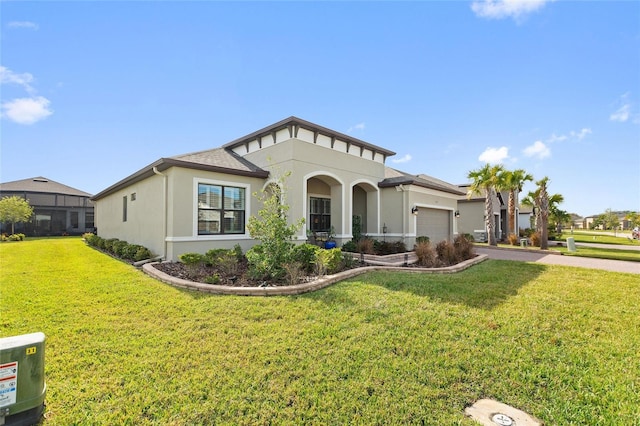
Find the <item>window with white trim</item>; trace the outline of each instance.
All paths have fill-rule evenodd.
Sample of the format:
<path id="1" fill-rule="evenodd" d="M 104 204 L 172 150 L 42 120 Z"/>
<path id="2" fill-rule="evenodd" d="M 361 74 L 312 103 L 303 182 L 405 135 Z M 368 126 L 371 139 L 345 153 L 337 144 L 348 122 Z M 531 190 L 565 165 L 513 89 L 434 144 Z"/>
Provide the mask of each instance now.
<path id="1" fill-rule="evenodd" d="M 315 232 L 328 232 L 331 227 L 331 200 L 328 198 L 324 198 L 310 197 L 310 229 Z"/>
<path id="2" fill-rule="evenodd" d="M 198 235 L 242 234 L 245 232 L 245 222 L 246 188 L 214 184 L 198 183 Z"/>

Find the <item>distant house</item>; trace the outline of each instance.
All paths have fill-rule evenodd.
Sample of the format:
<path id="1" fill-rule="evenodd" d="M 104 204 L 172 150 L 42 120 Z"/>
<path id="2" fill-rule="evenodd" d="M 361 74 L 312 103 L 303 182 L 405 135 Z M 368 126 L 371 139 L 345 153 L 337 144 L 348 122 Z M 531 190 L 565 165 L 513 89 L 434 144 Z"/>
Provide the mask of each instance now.
<path id="1" fill-rule="evenodd" d="M 16 223 L 15 228 L 15 233 L 23 233 L 28 236 L 77 235 L 94 230 L 94 209 L 90 194 L 43 177 L 36 177 L 28 179 L 14 181 L 0 184 L 0 198 L 15 196 L 26 199 L 34 209 L 34 214 L 31 221 L 26 223 Z M 11 232 L 11 224 L 1 224 L 3 233 Z"/>
<path id="2" fill-rule="evenodd" d="M 186 252 L 204 252 L 214 247 L 231 248 L 237 243 L 245 250 L 257 243 L 248 233 L 246 225 L 249 216 L 256 215 L 261 206 L 251 194 L 275 184 L 278 173 L 290 172 L 284 192 L 291 220 L 305 218 L 306 224 L 296 237 L 301 243 L 308 239 L 308 235 L 334 233 L 338 245 L 350 240 L 355 226 L 359 226 L 362 234 L 389 241 L 402 241 L 411 248 L 417 236 L 429 236 L 431 241 L 450 240 L 458 232 L 455 217 L 459 200 L 465 193 L 458 187 L 425 175 L 413 175 L 385 166 L 386 159 L 396 154 L 389 150 L 295 117 L 290 117 L 214 149 L 159 159 L 102 191 L 92 198 L 96 206 L 96 223 L 99 235 L 106 238 L 116 238 L 143 245 L 168 260 L 177 260 L 179 255 Z"/>
<path id="3" fill-rule="evenodd" d="M 485 197 L 484 193 L 475 193 L 468 197 L 467 195 L 470 184 L 459 185 L 459 188 L 465 195 L 459 199 L 458 204 L 459 209 L 458 214 L 458 229 L 460 233 L 469 234 L 473 235 L 476 241 L 488 241 L 488 236 L 486 235 L 485 222 Z M 506 237 L 508 233 L 508 195 L 506 191 L 504 192 L 499 192 L 492 198 L 493 215 L 493 228 L 496 239 L 500 240 Z M 518 213 L 516 209 L 516 220 L 518 220 Z"/>

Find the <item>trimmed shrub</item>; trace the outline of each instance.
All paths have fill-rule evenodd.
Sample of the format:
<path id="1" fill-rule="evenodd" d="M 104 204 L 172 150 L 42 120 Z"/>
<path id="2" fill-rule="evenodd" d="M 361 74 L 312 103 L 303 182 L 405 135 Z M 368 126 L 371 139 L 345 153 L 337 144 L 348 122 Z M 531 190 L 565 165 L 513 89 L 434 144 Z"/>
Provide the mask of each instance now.
<path id="1" fill-rule="evenodd" d="M 362 253 L 369 254 L 373 254 L 375 253 L 374 248 L 374 240 L 373 240 L 369 238 L 364 238 L 357 242 L 357 252 Z"/>
<path id="2" fill-rule="evenodd" d="M 261 244 L 254 246 L 247 251 L 246 255 L 249 265 L 249 273 L 252 278 L 257 279 L 271 279 L 278 280 L 285 276 L 285 272 L 283 266 L 285 262 L 273 262 L 272 258 L 265 254 L 269 251 Z"/>
<path id="3" fill-rule="evenodd" d="M 332 274 L 339 271 L 343 264 L 343 255 L 342 251 L 338 248 L 334 248 L 332 249 L 320 249 L 316 256 L 316 271 L 319 276 L 325 275 L 327 273 Z"/>
<path id="4" fill-rule="evenodd" d="M 294 247 L 291 254 L 291 261 L 300 263 L 301 267 L 305 272 L 309 273 L 313 271 L 315 266 L 317 253 L 322 249 L 315 245 L 306 243 Z"/>
<path id="5" fill-rule="evenodd" d="M 541 237 L 539 233 L 537 232 L 533 232 L 530 237 L 531 239 L 532 245 L 536 247 L 540 247 L 541 243 Z"/>
<path id="6" fill-rule="evenodd" d="M 359 265 L 359 260 L 355 258 L 354 257 L 350 252 L 343 252 L 342 268 L 340 269 L 350 269 L 355 267 Z"/>
<path id="7" fill-rule="evenodd" d="M 152 255 L 151 251 L 147 248 L 143 246 L 138 246 L 138 249 L 135 254 L 133 258 L 133 260 L 137 262 L 138 261 L 149 259 L 153 256 Z"/>
<path id="8" fill-rule="evenodd" d="M 449 266 L 457 263 L 458 259 L 454 245 L 450 242 L 446 240 L 443 240 L 436 245 L 436 251 L 440 260 L 444 266 Z"/>
<path id="9" fill-rule="evenodd" d="M 415 252 L 418 259 L 417 264 L 423 267 L 437 267 L 438 265 L 437 253 L 431 244 L 427 241 L 422 241 L 417 243 L 415 247 Z"/>
<path id="10" fill-rule="evenodd" d="M 226 249 L 216 248 L 218 249 L 211 249 L 206 252 L 204 256 L 204 263 L 208 266 L 216 266 L 220 257 L 224 255 L 229 251 Z"/>
<path id="11" fill-rule="evenodd" d="M 205 263 L 205 256 L 199 253 L 188 252 L 190 253 L 184 253 L 178 256 L 180 261 L 185 264 L 187 268 L 190 272 L 194 272 L 199 269 L 201 265 Z"/>
<path id="12" fill-rule="evenodd" d="M 237 257 L 233 250 L 227 250 L 217 258 L 216 266 L 227 276 L 233 276 L 237 275 L 238 271 L 238 266 L 239 262 Z"/>
<path id="13" fill-rule="evenodd" d="M 296 261 L 291 262 L 284 263 L 285 277 L 289 285 L 294 285 L 299 284 L 300 280 L 305 275 L 305 271 L 302 264 Z"/>
<path id="14" fill-rule="evenodd" d="M 221 280 L 220 275 L 216 273 L 217 274 L 214 274 L 205 278 L 205 283 L 210 284 L 219 284 L 220 280 Z"/>
<path id="15" fill-rule="evenodd" d="M 458 235 L 454 240 L 454 247 L 457 259 L 458 262 L 466 260 L 471 259 L 475 256 L 473 242 L 467 239 L 465 235 Z"/>
<path id="16" fill-rule="evenodd" d="M 110 253 L 115 254 L 113 250 L 114 250 L 113 247 L 114 243 L 118 242 L 120 240 L 116 238 L 111 238 L 109 239 L 105 239 L 104 242 L 104 246 L 103 248 Z"/>
<path id="17" fill-rule="evenodd" d="M 112 253 L 121 258 L 125 258 L 125 252 L 128 245 L 129 247 L 129 243 L 125 241 L 120 240 L 115 242 L 112 245 Z"/>
<path id="18" fill-rule="evenodd" d="M 420 237 L 416 237 L 416 245 L 417 245 L 421 243 L 429 243 L 430 241 L 429 237 L 427 236 L 418 236 Z"/>
<path id="19" fill-rule="evenodd" d="M 238 262 L 242 262 L 243 261 L 245 257 L 242 250 L 241 246 L 239 244 L 235 244 L 232 250 L 238 261 Z"/>
<path id="20" fill-rule="evenodd" d="M 356 252 L 357 250 L 357 244 L 352 240 L 343 244 L 341 249 L 345 252 Z"/>

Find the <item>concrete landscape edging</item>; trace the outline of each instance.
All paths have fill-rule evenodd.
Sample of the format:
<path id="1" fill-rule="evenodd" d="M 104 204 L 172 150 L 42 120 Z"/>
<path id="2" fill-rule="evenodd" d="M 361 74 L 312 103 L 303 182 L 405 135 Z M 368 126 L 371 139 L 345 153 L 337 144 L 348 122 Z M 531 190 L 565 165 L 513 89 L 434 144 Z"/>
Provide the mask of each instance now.
<path id="1" fill-rule="evenodd" d="M 393 266 L 383 266 L 379 265 L 355 268 L 331 275 L 327 275 L 310 282 L 297 285 L 285 286 L 257 287 L 240 287 L 217 285 L 195 282 L 171 276 L 159 270 L 153 266 L 156 262 L 142 265 L 143 271 L 149 276 L 176 287 L 199 291 L 216 294 L 248 296 L 276 296 L 297 295 L 322 289 L 343 280 L 351 278 L 371 271 L 399 271 L 415 273 L 428 273 L 437 274 L 456 273 L 462 271 L 487 259 L 487 255 L 482 254 L 452 266 L 439 268 L 429 268 Z"/>

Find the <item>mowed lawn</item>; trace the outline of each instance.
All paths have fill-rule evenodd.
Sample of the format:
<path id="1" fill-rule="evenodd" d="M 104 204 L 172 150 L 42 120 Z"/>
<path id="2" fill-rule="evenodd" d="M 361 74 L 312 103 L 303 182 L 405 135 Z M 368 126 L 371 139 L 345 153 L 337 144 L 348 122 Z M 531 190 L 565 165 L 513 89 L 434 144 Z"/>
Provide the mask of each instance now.
<path id="1" fill-rule="evenodd" d="M 640 281 L 637 275 L 502 261 L 486 261 L 459 274 L 369 273 L 314 293 L 293 297 L 239 297 L 210 295 L 181 290 L 153 280 L 134 268 L 85 246 L 79 238 L 59 238 L 0 244 L 0 337 L 43 331 L 46 335 L 46 379 L 48 388 L 45 424 L 166 425 L 218 424 L 476 424 L 464 416 L 464 408 L 480 398 L 493 398 L 523 410 L 551 425 L 640 425 Z"/>

